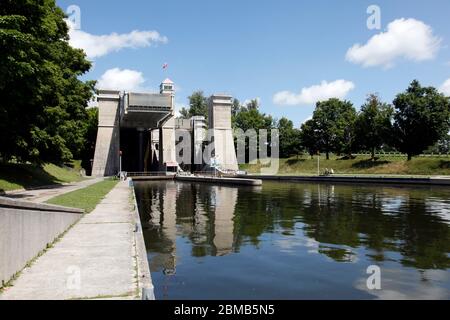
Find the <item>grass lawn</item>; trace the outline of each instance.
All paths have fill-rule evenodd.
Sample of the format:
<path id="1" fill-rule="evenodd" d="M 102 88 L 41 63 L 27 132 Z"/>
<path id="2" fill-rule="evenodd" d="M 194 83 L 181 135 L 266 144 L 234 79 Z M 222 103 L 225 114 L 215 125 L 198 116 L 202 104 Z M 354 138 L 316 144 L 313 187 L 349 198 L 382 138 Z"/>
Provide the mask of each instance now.
<path id="1" fill-rule="evenodd" d="M 66 167 L 59 167 L 53 164 L 47 164 L 43 166 L 39 166 L 28 164 L 0 164 L 0 191 L 7 191 L 19 189 L 26 189 L 78 181 L 83 179 L 80 175 L 80 161 L 74 161 L 72 168 Z"/>
<path id="2" fill-rule="evenodd" d="M 77 208 L 85 210 L 87 214 L 88 213 L 92 212 L 98 204 L 117 184 L 118 180 L 107 179 L 103 181 L 82 189 L 71 192 L 58 196 L 47 201 L 48 204 L 60 205 L 61 206 Z"/>
<path id="3" fill-rule="evenodd" d="M 336 174 L 388 175 L 430 176 L 435 175 L 450 175 L 450 157 L 418 157 L 414 158 L 410 161 L 403 157 L 396 157 L 382 156 L 375 162 L 371 161 L 369 156 L 359 156 L 352 160 L 341 160 L 337 157 L 333 157 L 327 161 L 323 155 L 320 160 L 320 171 L 324 172 L 325 168 L 333 169 Z M 279 174 L 284 175 L 317 175 L 317 157 L 312 158 L 305 156 L 297 158 L 296 156 L 288 159 L 280 159 L 280 165 Z M 261 166 L 259 165 L 240 165 L 241 169 L 253 173 L 259 173 Z"/>

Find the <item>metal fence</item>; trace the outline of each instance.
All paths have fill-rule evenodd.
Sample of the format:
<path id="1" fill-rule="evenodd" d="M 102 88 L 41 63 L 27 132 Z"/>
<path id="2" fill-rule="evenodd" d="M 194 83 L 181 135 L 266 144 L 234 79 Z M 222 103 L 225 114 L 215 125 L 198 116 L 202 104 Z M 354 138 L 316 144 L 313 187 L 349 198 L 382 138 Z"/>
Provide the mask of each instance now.
<path id="1" fill-rule="evenodd" d="M 399 153 L 401 152 L 377 152 L 375 155 L 379 157 L 407 157 L 407 154 Z M 445 158 L 450 157 L 450 153 L 425 153 L 427 154 L 422 154 L 417 157 L 443 157 Z M 358 156 L 371 156 L 371 153 L 355 153 L 351 155 Z"/>
<path id="2" fill-rule="evenodd" d="M 156 176 L 163 176 L 172 175 L 175 173 L 166 172 L 160 171 L 162 172 L 126 172 L 126 175 L 129 177 L 144 177 L 149 176 L 147 177 Z"/>

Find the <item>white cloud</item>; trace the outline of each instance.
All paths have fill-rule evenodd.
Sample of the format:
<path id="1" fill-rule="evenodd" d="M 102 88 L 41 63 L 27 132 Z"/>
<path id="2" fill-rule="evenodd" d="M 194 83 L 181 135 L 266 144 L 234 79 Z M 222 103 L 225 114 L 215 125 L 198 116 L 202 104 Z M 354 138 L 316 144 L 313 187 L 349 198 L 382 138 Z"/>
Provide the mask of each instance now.
<path id="1" fill-rule="evenodd" d="M 414 61 L 421 61 L 433 59 L 439 50 L 441 45 L 441 39 L 433 34 L 432 28 L 421 21 L 410 18 L 410 19 L 403 18 L 395 20 L 388 25 L 387 30 L 374 36 L 364 45 L 356 44 L 347 51 L 346 58 L 350 62 L 363 65 L 365 67 L 382 66 L 386 69 L 394 66 L 396 60 L 401 58 Z"/>
<path id="2" fill-rule="evenodd" d="M 97 86 L 100 89 L 123 90 L 128 91 L 145 91 L 143 87 L 145 80 L 142 72 L 126 69 L 113 68 L 108 70 L 102 75 L 98 81 Z"/>
<path id="3" fill-rule="evenodd" d="M 450 96 L 450 79 L 448 79 L 441 85 L 440 89 L 439 87 L 440 92 L 444 93 L 446 96 Z"/>
<path id="4" fill-rule="evenodd" d="M 108 35 L 94 35 L 75 28 L 73 22 L 66 20 L 66 21 L 69 26 L 69 34 L 70 38 L 69 42 L 72 47 L 83 49 L 86 53 L 89 59 L 97 58 L 109 54 L 109 53 L 118 51 L 124 48 L 133 48 L 148 47 L 153 44 L 162 43 L 167 43 L 168 39 L 164 36 L 162 36 L 156 31 L 143 31 L 135 30 L 129 33 L 124 34 L 112 33 Z"/>
<path id="5" fill-rule="evenodd" d="M 293 93 L 289 91 L 282 91 L 275 94 L 273 101 L 276 105 L 309 105 L 314 104 L 319 101 L 323 101 L 332 98 L 338 98 L 340 99 L 345 98 L 348 93 L 356 87 L 353 82 L 348 81 L 340 79 L 332 82 L 323 81 L 318 85 L 314 85 L 310 87 L 303 88 L 300 93 Z"/>

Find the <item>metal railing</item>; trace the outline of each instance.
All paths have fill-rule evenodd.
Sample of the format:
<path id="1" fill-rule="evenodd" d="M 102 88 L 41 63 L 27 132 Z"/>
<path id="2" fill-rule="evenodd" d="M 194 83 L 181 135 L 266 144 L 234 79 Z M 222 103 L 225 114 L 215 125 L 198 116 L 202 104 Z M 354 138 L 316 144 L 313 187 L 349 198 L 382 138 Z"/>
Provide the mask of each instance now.
<path id="1" fill-rule="evenodd" d="M 193 173 L 196 176 L 218 176 L 216 177 L 222 176 L 227 177 L 225 176 L 232 177 L 237 175 L 237 171 L 215 171 L 217 172 L 211 171 L 197 171 Z"/>
<path id="2" fill-rule="evenodd" d="M 407 157 L 407 154 L 405 154 L 398 152 L 376 152 L 375 156 L 382 157 Z M 424 153 L 416 157 L 442 157 L 447 158 L 445 157 L 450 157 L 450 153 Z M 361 153 L 352 153 L 352 155 L 357 156 L 371 156 L 371 153 L 364 153 L 359 152 Z"/>
<path id="3" fill-rule="evenodd" d="M 146 177 L 159 176 L 163 176 L 172 175 L 176 173 L 165 172 L 161 171 L 162 172 L 126 172 L 126 175 L 129 177 Z"/>

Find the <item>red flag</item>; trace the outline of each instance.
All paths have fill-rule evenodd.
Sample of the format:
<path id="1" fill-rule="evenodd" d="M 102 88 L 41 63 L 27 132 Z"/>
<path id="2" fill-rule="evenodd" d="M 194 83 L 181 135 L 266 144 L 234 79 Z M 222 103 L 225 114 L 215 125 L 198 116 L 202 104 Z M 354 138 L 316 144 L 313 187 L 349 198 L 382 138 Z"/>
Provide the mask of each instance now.
<path id="1" fill-rule="evenodd" d="M 169 66 L 168 63 L 164 63 L 163 65 L 163 69 L 165 70 L 168 69 Z"/>

